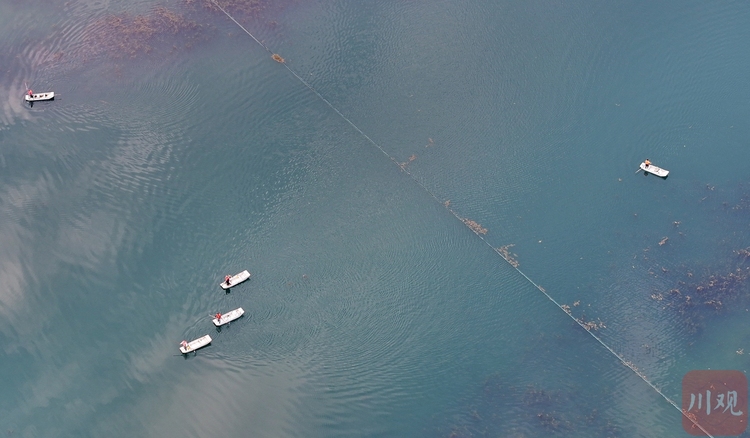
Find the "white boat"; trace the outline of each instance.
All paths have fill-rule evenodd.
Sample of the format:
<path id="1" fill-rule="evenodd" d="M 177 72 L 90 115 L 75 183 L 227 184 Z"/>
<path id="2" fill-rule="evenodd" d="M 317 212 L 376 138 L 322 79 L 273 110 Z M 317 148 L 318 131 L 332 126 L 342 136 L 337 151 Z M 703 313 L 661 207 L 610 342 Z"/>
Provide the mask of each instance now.
<path id="1" fill-rule="evenodd" d="M 241 307 L 230 311 L 224 314 L 221 314 L 221 318 L 213 318 L 213 322 L 216 327 L 220 327 L 221 326 L 237 319 L 244 314 L 244 310 Z"/>
<path id="2" fill-rule="evenodd" d="M 249 279 L 252 275 L 246 270 L 245 270 L 233 276 L 221 283 L 220 282 L 220 287 L 225 290 L 237 285 Z"/>
<path id="3" fill-rule="evenodd" d="M 50 100 L 54 99 L 54 92 L 46 92 L 44 93 L 34 93 L 30 95 L 28 94 L 25 95 L 25 100 L 29 102 L 37 101 Z"/>
<path id="4" fill-rule="evenodd" d="M 663 178 L 667 177 L 669 173 L 669 171 L 656 166 L 652 164 L 648 164 L 648 165 L 644 162 L 640 163 L 640 168 L 646 172 L 648 172 Z"/>
<path id="5" fill-rule="evenodd" d="M 186 354 L 194 351 L 206 346 L 211 343 L 212 339 L 208 334 L 204 336 L 196 339 L 190 342 L 183 341 L 180 346 L 181 353 Z"/>

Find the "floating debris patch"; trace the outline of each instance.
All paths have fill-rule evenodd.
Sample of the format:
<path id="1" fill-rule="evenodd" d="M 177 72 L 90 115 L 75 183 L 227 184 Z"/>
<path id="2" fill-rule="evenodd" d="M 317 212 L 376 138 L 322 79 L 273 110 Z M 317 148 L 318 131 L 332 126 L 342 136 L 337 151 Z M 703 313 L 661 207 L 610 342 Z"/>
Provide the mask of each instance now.
<path id="1" fill-rule="evenodd" d="M 463 414 L 451 422 L 439 435 L 452 437 L 505 436 L 511 437 L 534 436 L 590 436 L 613 437 L 621 436 L 623 431 L 605 411 L 599 411 L 596 400 L 603 396 L 599 394 L 581 394 L 573 388 L 567 389 L 546 388 L 535 384 L 525 386 L 506 383 L 498 377 L 493 376 L 486 381 L 479 396 L 470 402 Z"/>
<path id="2" fill-rule="evenodd" d="M 140 54 L 146 54 L 151 53 L 159 42 L 165 40 L 167 36 L 179 35 L 181 44 L 188 48 L 203 38 L 203 26 L 187 18 L 183 15 L 170 10 L 164 7 L 156 7 L 145 15 L 132 15 L 125 12 L 118 14 L 108 15 L 92 23 L 86 31 L 86 36 L 84 40 L 85 54 L 94 56 L 104 54 L 114 58 L 134 58 Z M 172 50 L 176 49 L 177 45 L 172 45 Z"/>
<path id="3" fill-rule="evenodd" d="M 600 329 L 606 328 L 606 326 L 598 317 L 596 321 L 591 320 L 587 320 L 586 315 L 581 315 L 580 317 L 574 318 L 579 325 L 588 331 L 596 331 Z M 559 307 L 569 315 L 572 316 L 571 306 L 562 303 Z M 580 307 L 580 300 L 573 302 L 573 307 Z"/>
<path id="4" fill-rule="evenodd" d="M 466 218 L 461 218 L 462 222 L 466 225 L 474 232 L 477 234 L 485 235 L 489 231 L 485 228 L 484 228 L 478 223 L 472 220 L 470 220 Z"/>
<path id="5" fill-rule="evenodd" d="M 584 315 L 580 317 L 575 319 L 582 327 L 588 331 L 594 331 L 607 327 L 601 320 L 597 318 L 597 321 L 587 321 Z"/>
<path id="6" fill-rule="evenodd" d="M 508 244 L 495 249 L 498 254 L 502 257 L 510 264 L 515 268 L 519 268 L 520 264 L 517 260 L 518 255 L 510 252 L 511 247 L 515 246 L 515 244 Z"/>
<path id="7" fill-rule="evenodd" d="M 412 162 L 417 158 L 416 154 L 412 154 L 408 159 L 406 162 L 399 163 L 399 166 L 403 169 L 405 169 L 407 165 L 408 165 Z"/>
<path id="8" fill-rule="evenodd" d="M 268 1 L 254 0 L 184 0 L 185 4 L 190 5 L 199 5 L 204 9 L 216 12 L 222 12 L 217 5 L 234 15 L 239 15 L 244 18 L 248 18 L 252 16 L 256 16 L 270 5 Z"/>
<path id="9" fill-rule="evenodd" d="M 750 301 L 750 291 L 748 287 L 748 280 L 750 280 L 750 267 L 745 266 L 738 266 L 723 274 L 709 273 L 695 281 L 697 277 L 690 269 L 685 275 L 685 279 L 678 280 L 676 286 L 665 292 L 655 291 L 651 293 L 652 300 L 656 301 L 665 309 L 672 309 L 683 317 L 683 321 L 691 333 L 696 333 L 702 330 L 708 316 L 737 307 L 745 308 Z M 750 253 L 747 249 L 741 249 L 733 252 L 740 257 L 739 264 L 743 265 Z"/>

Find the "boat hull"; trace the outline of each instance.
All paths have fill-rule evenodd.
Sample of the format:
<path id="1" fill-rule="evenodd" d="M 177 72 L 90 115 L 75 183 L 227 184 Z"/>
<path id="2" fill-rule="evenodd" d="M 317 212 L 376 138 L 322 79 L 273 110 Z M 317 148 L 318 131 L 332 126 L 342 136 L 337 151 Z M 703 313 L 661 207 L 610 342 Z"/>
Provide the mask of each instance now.
<path id="1" fill-rule="evenodd" d="M 180 346 L 181 353 L 186 354 L 197 350 L 210 344 L 212 340 L 208 334 L 204 336 L 196 339 L 188 343 L 187 347 L 183 346 Z"/>
<path id="2" fill-rule="evenodd" d="M 660 177 L 665 178 L 668 176 L 669 172 L 668 170 L 660 168 L 652 164 L 651 164 L 647 166 L 644 161 L 640 164 L 640 168 L 646 172 L 653 174 Z"/>
<path id="3" fill-rule="evenodd" d="M 49 100 L 53 100 L 55 95 L 54 92 L 48 92 L 44 93 L 37 93 L 30 95 L 26 94 L 25 96 L 25 100 L 29 102 L 40 101 Z"/>
<path id="4" fill-rule="evenodd" d="M 213 322 L 216 327 L 219 327 L 223 325 L 233 321 L 239 318 L 244 314 L 244 310 L 240 306 L 240 308 L 235 309 L 226 313 L 222 315 L 221 319 L 213 318 Z"/>
<path id="5" fill-rule="evenodd" d="M 246 269 L 230 278 L 229 284 L 226 283 L 226 281 L 220 283 L 220 287 L 225 290 L 235 286 L 249 279 L 251 275 Z"/>

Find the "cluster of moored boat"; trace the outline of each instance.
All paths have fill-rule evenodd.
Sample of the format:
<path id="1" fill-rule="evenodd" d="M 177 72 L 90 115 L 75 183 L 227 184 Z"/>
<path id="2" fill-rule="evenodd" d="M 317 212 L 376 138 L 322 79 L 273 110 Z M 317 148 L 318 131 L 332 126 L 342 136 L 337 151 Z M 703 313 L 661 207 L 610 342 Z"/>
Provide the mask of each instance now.
<path id="1" fill-rule="evenodd" d="M 211 336 L 207 334 L 189 342 L 184 339 L 180 344 L 180 352 L 184 354 L 188 354 L 208 345 L 212 342 Z M 217 327 L 227 324 L 241 317 L 244 313 L 243 309 L 240 307 L 224 313 L 217 313 L 212 320 L 213 324 Z M 224 281 L 220 283 L 220 287 L 225 291 L 249 279 L 252 275 L 246 270 L 245 270 L 233 276 L 226 276 Z"/>

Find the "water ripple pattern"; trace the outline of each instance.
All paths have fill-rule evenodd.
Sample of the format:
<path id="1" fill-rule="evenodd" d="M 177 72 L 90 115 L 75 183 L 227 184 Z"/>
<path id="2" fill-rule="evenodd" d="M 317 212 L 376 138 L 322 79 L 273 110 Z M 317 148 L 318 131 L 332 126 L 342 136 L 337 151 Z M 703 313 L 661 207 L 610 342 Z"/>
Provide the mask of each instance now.
<path id="1" fill-rule="evenodd" d="M 54 5 L 0 3 L 0 97 L 0 341 L 0 375 L 9 376 L 0 395 L 0 431 L 21 436 L 205 436 L 218 433 L 264 436 L 682 436 L 682 417 L 667 400 L 679 400 L 681 376 L 691 369 L 745 369 L 750 333 L 747 322 L 750 241 L 747 124 L 750 8 L 742 3 L 708 4 L 701 2 L 623 4 L 476 2 L 274 2 L 217 1 L 230 17 L 208 0 L 127 3 L 76 0 Z M 211 345 L 185 357 L 177 351 L 178 343 L 209 333 Z M 645 157 L 673 171 L 666 180 L 634 171 Z M 215 329 L 210 315 L 242 306 L 244 317 Z M 217 286 L 223 277 L 245 269 L 252 279 L 225 292 Z M 25 87 L 59 93 L 53 102 L 24 103 Z"/>
<path id="2" fill-rule="evenodd" d="M 477 228 L 474 222 L 469 223 L 452 209 L 448 208 L 450 212 L 458 219 L 466 223 L 469 228 L 481 239 L 514 267 L 514 269 L 558 307 L 583 328 L 610 353 L 619 359 L 622 364 L 629 368 L 676 409 L 681 412 L 680 406 L 658 388 L 631 362 L 611 348 L 579 319 L 577 319 L 540 286 L 520 270 L 510 258 L 502 251 L 493 247 L 483 236 L 486 231 Z M 437 201 L 442 201 L 411 173 L 404 164 L 399 162 L 366 134 L 293 70 L 287 64 L 283 66 L 306 87 L 314 93 L 353 128 L 392 161 L 396 164 L 433 198 Z M 268 47 L 254 36 L 241 24 L 217 3 L 214 1 L 217 7 L 221 9 L 226 15 L 257 43 L 263 47 L 269 53 L 274 54 Z M 708 436 L 711 436 L 702 426 L 686 416 L 702 431 Z"/>

